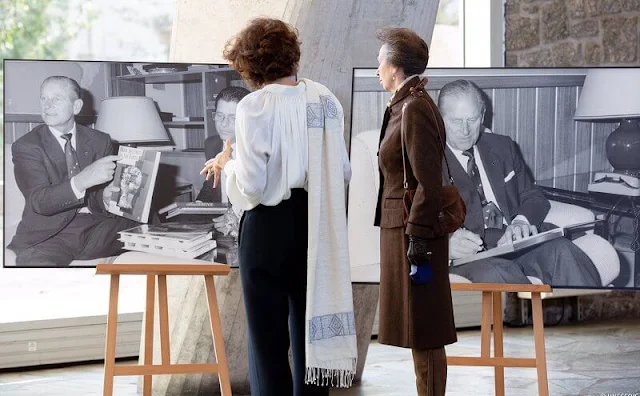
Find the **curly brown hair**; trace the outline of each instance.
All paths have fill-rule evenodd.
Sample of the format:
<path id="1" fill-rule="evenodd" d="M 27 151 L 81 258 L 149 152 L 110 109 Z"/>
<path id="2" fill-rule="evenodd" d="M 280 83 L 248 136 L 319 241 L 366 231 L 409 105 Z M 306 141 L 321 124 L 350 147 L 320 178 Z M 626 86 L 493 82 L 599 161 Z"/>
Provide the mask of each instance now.
<path id="1" fill-rule="evenodd" d="M 284 77 L 292 76 L 297 72 L 300 56 L 300 44 L 297 30 L 281 20 L 261 17 L 251 20 L 244 29 L 226 43 L 223 55 L 233 68 L 254 88 L 260 88 L 265 84 Z"/>
<path id="2" fill-rule="evenodd" d="M 376 37 L 381 41 L 388 46 L 387 61 L 393 65 L 402 68 L 407 77 L 414 74 L 421 74 L 425 71 L 429 58 L 429 49 L 427 44 L 417 33 L 410 29 L 406 28 L 387 27 L 379 29 L 376 33 Z"/>

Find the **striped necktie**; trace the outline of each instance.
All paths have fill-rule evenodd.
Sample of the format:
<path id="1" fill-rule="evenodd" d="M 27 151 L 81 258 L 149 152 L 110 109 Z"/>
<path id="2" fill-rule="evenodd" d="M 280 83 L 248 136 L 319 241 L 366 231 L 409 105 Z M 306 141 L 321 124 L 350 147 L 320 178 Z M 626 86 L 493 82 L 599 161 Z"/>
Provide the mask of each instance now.
<path id="1" fill-rule="evenodd" d="M 66 140 L 64 151 L 65 157 L 68 173 L 70 178 L 74 176 L 80 172 L 79 164 L 78 163 L 77 154 L 71 143 L 72 133 L 68 133 L 61 136 L 61 137 Z"/>
<path id="2" fill-rule="evenodd" d="M 467 168 L 467 172 L 475 186 L 481 199 L 481 203 L 483 206 L 487 203 L 479 171 L 473 152 L 473 147 L 465 151 L 464 150 L 462 154 L 468 157 Z"/>
<path id="3" fill-rule="evenodd" d="M 495 228 L 502 229 L 504 218 L 502 213 L 498 207 L 492 202 L 487 202 L 479 171 L 473 152 L 473 147 L 462 152 L 463 154 L 469 158 L 467 165 L 467 172 L 476 188 L 481 201 L 483 212 L 483 219 L 486 228 Z"/>

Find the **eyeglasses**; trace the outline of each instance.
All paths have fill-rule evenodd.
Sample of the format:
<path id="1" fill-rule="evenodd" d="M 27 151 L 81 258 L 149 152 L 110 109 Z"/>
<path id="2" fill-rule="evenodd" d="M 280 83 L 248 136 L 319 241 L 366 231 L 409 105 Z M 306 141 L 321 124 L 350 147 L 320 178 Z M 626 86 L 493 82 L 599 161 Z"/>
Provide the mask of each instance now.
<path id="1" fill-rule="evenodd" d="M 230 123 L 235 123 L 235 114 L 227 114 L 220 112 L 214 112 L 213 115 L 214 120 L 217 122 L 223 123 L 225 120 Z"/>

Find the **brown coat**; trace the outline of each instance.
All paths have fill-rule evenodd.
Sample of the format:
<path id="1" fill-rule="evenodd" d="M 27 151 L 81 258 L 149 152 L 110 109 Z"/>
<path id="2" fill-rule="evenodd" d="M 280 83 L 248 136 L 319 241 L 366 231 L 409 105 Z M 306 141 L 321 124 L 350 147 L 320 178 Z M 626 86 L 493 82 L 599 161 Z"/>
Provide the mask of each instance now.
<path id="1" fill-rule="evenodd" d="M 437 215 L 441 208 L 442 166 L 443 151 L 436 134 L 438 124 L 444 141 L 444 125 L 436 106 L 429 97 L 428 101 L 410 96 L 409 89 L 419 83 L 419 77 L 413 77 L 392 98 L 386 110 L 381 132 L 379 150 L 380 188 L 376 212 L 375 225 L 380 227 L 381 249 L 380 314 L 379 343 L 418 349 L 435 349 L 457 341 L 452 306 L 448 267 L 448 236 L 433 239 L 428 226 L 437 222 Z M 409 276 L 409 264 L 406 256 L 408 241 L 407 234 L 429 239 L 433 248 L 433 280 L 425 285 L 414 285 Z M 409 184 L 417 187 L 406 230 L 403 221 L 402 197 L 404 193 L 401 145 L 401 132 L 404 123 L 409 173 L 416 176 L 409 179 Z M 406 102 L 406 109 L 403 118 L 401 110 Z M 429 105 L 433 108 L 436 118 L 431 111 Z"/>

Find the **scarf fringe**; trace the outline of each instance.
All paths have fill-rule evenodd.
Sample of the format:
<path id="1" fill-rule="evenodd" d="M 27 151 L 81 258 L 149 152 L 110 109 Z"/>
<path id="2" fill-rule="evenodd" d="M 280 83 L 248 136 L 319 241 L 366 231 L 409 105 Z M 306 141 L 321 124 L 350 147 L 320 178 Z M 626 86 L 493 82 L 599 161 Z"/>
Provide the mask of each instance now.
<path id="1" fill-rule="evenodd" d="M 331 369 L 315 367 L 306 367 L 305 384 L 314 384 L 320 386 L 328 386 L 340 388 L 351 388 L 356 372 L 355 369 L 351 370 L 343 369 Z M 352 359 L 354 368 L 356 364 L 356 359 Z"/>

